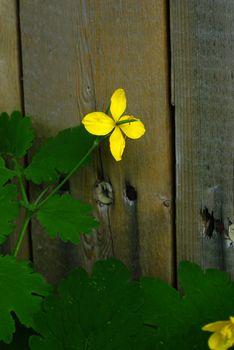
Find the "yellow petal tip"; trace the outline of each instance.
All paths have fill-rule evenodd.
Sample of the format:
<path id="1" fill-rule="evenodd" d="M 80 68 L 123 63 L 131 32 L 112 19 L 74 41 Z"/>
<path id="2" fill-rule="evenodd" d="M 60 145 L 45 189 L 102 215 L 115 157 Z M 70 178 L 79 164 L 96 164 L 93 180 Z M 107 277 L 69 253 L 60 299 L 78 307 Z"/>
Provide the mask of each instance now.
<path id="1" fill-rule="evenodd" d="M 126 99 L 126 95 L 124 89 L 120 88 L 116 90 L 115 90 L 111 97 L 110 111 L 115 121 L 119 121 L 118 120 L 124 112 L 126 108 L 127 101 Z"/>

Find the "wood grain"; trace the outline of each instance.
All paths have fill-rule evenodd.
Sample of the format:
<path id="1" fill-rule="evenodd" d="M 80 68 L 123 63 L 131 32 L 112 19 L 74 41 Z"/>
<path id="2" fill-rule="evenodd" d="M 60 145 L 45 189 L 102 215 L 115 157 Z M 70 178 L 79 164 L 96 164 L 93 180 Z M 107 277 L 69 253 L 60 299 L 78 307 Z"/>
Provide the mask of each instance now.
<path id="1" fill-rule="evenodd" d="M 65 248 L 58 242 L 49 241 L 34 224 L 33 229 L 33 252 L 37 267 L 46 274 L 48 279 L 55 281 L 66 272 L 68 265 L 82 264 L 90 271 L 95 260 L 114 255 L 124 261 L 132 270 L 136 277 L 140 274 L 158 275 L 171 282 L 173 277 L 172 197 L 172 166 L 171 137 L 172 127 L 169 104 L 169 75 L 167 37 L 166 1 L 162 0 L 141 2 L 134 0 L 122 1 L 110 0 L 106 1 L 94 0 L 67 1 L 57 0 L 36 1 L 21 0 L 20 5 L 26 111 L 31 114 L 40 139 L 52 135 L 62 128 L 76 125 L 86 113 L 96 110 L 105 111 L 111 95 L 116 88 L 122 87 L 126 90 L 128 101 L 128 112 L 143 119 L 148 133 L 141 140 L 128 142 L 123 161 L 116 163 L 110 155 L 108 141 L 94 157 L 93 163 L 70 181 L 70 190 L 76 196 L 94 204 L 101 223 L 100 230 L 82 238 L 82 243 L 78 249 L 71 246 Z M 114 196 L 114 202 L 109 205 L 103 204 L 95 195 L 96 186 L 104 181 L 109 184 Z"/>
<path id="2" fill-rule="evenodd" d="M 34 125 L 38 133 L 38 142 L 47 137 L 56 134 L 59 130 L 77 125 L 81 120 L 82 115 L 90 109 L 95 109 L 95 98 L 89 52 L 85 46 L 85 33 L 86 27 L 83 23 L 83 14 L 80 10 L 81 2 L 73 1 L 66 2 L 61 1 L 21 1 L 20 11 L 23 49 L 23 64 L 25 88 L 25 108 L 33 117 Z M 32 228 L 33 251 L 34 263 L 37 269 L 43 273 L 50 282 L 56 283 L 65 275 L 70 268 L 77 264 L 84 265 L 89 271 L 96 258 L 96 233 L 92 234 L 88 237 L 83 239 L 83 243 L 79 250 L 70 244 L 66 245 L 59 240 L 51 240 L 42 230 L 35 221 Z M 77 180 L 77 186 L 73 189 L 71 181 L 71 190 L 79 199 L 83 193 L 83 198 L 89 202 L 93 202 L 93 187 L 97 177 L 97 166 L 95 161 L 86 172 L 86 169 Z M 31 193 L 35 195 L 35 188 Z"/>
<path id="3" fill-rule="evenodd" d="M 16 1 L 14 0 L 2 0 L 0 3 L 0 76 L 1 80 L 0 89 L 0 111 L 12 112 L 13 110 L 17 110 L 21 108 L 20 75 L 19 77 L 18 42 L 17 13 Z"/>
<path id="4" fill-rule="evenodd" d="M 168 61 L 166 5 L 166 1 L 149 1 L 143 2 L 131 0 L 127 1 L 108 1 L 104 2 L 94 1 L 90 7 L 90 37 L 94 76 L 96 91 L 97 107 L 103 111 L 103 101 L 108 101 L 112 92 L 119 87 L 123 87 L 126 91 L 128 101 L 127 112 L 142 119 L 145 124 L 147 131 L 144 137 L 139 140 L 127 140 L 126 150 L 122 161 L 118 163 L 111 157 L 107 143 L 102 149 L 102 160 L 105 178 L 112 183 L 114 194 L 114 204 L 111 209 L 110 215 L 111 229 L 115 255 L 131 267 L 135 274 L 158 275 L 171 282 L 173 273 L 172 204 L 172 164 L 171 143 L 172 121 L 170 117 L 168 89 L 169 72 Z M 137 193 L 132 200 L 128 192 L 131 188 Z"/>
<path id="5" fill-rule="evenodd" d="M 15 0 L 1 0 L 0 3 L 0 112 L 6 112 L 10 113 L 15 110 L 22 110 L 21 98 L 20 69 L 20 58 L 18 24 L 18 14 Z M 8 253 L 14 249 L 17 237 L 17 231 L 15 234 L 11 235 L 4 247 L 2 249 L 3 252 L 8 252 Z M 22 258 L 28 258 L 30 254 L 29 249 L 29 241 L 26 236 L 19 257 Z M 19 226 L 17 230 L 18 232 Z"/>
<path id="6" fill-rule="evenodd" d="M 181 1 L 171 0 L 171 27 L 173 72 L 174 82 L 173 91 L 175 107 L 176 129 L 176 194 L 177 250 L 178 262 L 185 259 L 194 261 L 205 267 L 218 267 L 229 271 L 234 277 L 233 249 L 227 236 L 229 223 L 234 221 L 233 202 L 233 152 L 234 124 L 233 113 L 234 109 L 233 98 L 234 81 L 233 76 L 234 72 L 233 53 L 234 25 L 233 21 L 234 5 L 233 1 L 193 1 Z M 204 222 L 199 212 L 206 207 L 211 217 L 213 211 L 214 225 L 209 238 L 208 222 Z"/>

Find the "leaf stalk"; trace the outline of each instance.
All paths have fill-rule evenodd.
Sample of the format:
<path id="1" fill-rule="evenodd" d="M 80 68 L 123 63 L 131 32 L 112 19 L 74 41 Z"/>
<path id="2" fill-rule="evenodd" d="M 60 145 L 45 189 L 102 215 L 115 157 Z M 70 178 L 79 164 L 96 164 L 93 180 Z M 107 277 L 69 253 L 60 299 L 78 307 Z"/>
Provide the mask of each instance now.
<path id="1" fill-rule="evenodd" d="M 22 224 L 21 229 L 19 233 L 15 248 L 13 254 L 14 258 L 15 257 L 17 256 L 23 241 L 24 236 L 26 232 L 28 224 L 31 218 L 31 214 L 28 213 L 30 212 L 26 212 L 23 223 Z"/>
<path id="2" fill-rule="evenodd" d="M 25 205 L 26 209 L 26 213 L 21 227 L 13 254 L 13 256 L 17 256 L 23 241 L 24 236 L 26 232 L 28 225 L 34 212 L 40 208 L 46 201 L 59 191 L 59 190 L 69 179 L 83 164 L 91 153 L 92 153 L 95 148 L 97 148 L 102 138 L 103 137 L 97 137 L 90 148 L 84 156 L 76 165 L 58 185 L 49 193 L 47 197 L 41 200 L 46 192 L 47 192 L 48 188 L 45 189 L 39 196 L 33 204 L 30 204 L 28 200 L 24 186 L 23 181 L 22 173 L 20 173 L 20 168 L 18 162 L 16 165 L 17 172 L 22 195 Z"/>
<path id="3" fill-rule="evenodd" d="M 22 197 L 23 201 L 27 207 L 28 204 L 29 206 L 29 202 L 26 191 L 24 184 L 24 178 L 23 174 L 22 167 L 18 160 L 14 159 L 15 167 L 15 169 L 19 184 Z"/>
<path id="4" fill-rule="evenodd" d="M 97 137 L 90 148 L 84 156 L 76 165 L 67 175 L 50 193 L 45 199 L 38 203 L 37 202 L 37 207 L 38 209 L 50 198 L 59 191 L 59 190 L 69 179 L 83 164 L 91 153 L 97 148 L 102 138 L 101 137 Z"/>

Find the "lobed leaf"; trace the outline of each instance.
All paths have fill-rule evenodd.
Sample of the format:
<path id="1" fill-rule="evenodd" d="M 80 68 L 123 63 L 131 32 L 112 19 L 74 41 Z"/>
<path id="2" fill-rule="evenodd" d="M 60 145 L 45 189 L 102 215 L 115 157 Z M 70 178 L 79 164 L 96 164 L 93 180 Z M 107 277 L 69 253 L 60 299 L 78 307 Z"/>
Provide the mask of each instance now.
<path id="1" fill-rule="evenodd" d="M 25 173 L 27 179 L 37 184 L 40 184 L 44 182 L 53 182 L 57 180 L 61 174 L 68 174 L 84 156 L 92 145 L 96 137 L 90 134 L 84 129 L 83 125 L 80 126 L 63 130 L 56 136 L 47 140 L 35 155 L 32 160 L 31 164 L 26 168 Z"/>
<path id="2" fill-rule="evenodd" d="M 27 261 L 17 261 L 15 257 L 11 256 L 0 256 L 0 339 L 7 343 L 11 342 L 13 334 L 15 330 L 15 322 L 12 315 L 13 311 L 21 323 L 27 327 L 33 326 L 33 315 L 39 311 L 41 307 L 42 297 L 48 295 L 50 291 L 50 286 L 46 283 L 41 275 L 36 272 L 35 274 Z"/>
<path id="3" fill-rule="evenodd" d="M 62 350 L 66 349 L 107 350 L 124 350 L 140 349 L 140 347 L 134 346 L 137 338 L 139 344 L 144 345 L 146 340 L 137 337 L 144 336 L 142 320 L 142 308 L 143 304 L 142 293 L 138 283 L 130 280 L 129 273 L 123 264 L 113 259 L 96 263 L 91 277 L 89 277 L 85 271 L 79 268 L 73 271 L 66 280 L 62 281 L 59 287 L 58 294 L 48 297 L 43 304 L 43 310 L 35 318 L 35 329 L 40 335 L 31 336 L 29 343 L 32 350 L 49 350 L 53 349 Z M 149 337 L 146 342 L 149 345 Z"/>
<path id="4" fill-rule="evenodd" d="M 1 156 L 0 158 L 0 186 L 4 185 L 7 181 L 11 180 L 16 175 L 15 171 L 12 170 L 5 167 L 5 162 L 3 158 Z"/>
<path id="5" fill-rule="evenodd" d="M 0 188 L 0 244 L 3 243 L 8 235 L 11 234 L 15 227 L 15 224 L 12 222 L 18 217 L 19 213 L 20 207 L 19 203 L 17 199 L 17 189 L 15 185 L 11 184 L 8 184 Z"/>
<path id="6" fill-rule="evenodd" d="M 218 320 L 227 320 L 234 309 L 234 283 L 230 281 L 226 273 L 216 270 L 208 270 L 204 273 L 197 265 L 186 262 L 181 263 L 178 271 L 182 292 L 177 291 L 158 278 L 142 278 L 140 282 L 131 282 L 127 269 L 118 261 L 111 259 L 107 261 L 101 261 L 95 264 L 92 277 L 88 276 L 84 270 L 77 269 L 71 273 L 67 280 L 61 282 L 58 293 L 46 299 L 41 312 L 35 318 L 35 330 L 41 335 L 35 335 L 30 338 L 30 349 L 35 350 L 59 349 L 114 350 L 125 349 L 129 350 L 138 349 L 153 350 L 160 349 L 164 350 L 185 349 L 207 350 L 208 335 L 200 329 L 203 325 Z"/>
<path id="7" fill-rule="evenodd" d="M 156 347 L 158 349 L 188 349 L 207 350 L 207 345 L 208 335 L 201 331 L 202 326 L 208 323 L 218 320 L 228 320 L 234 309 L 234 284 L 229 278 L 227 273 L 216 270 L 208 270 L 204 273 L 198 265 L 188 262 L 184 262 L 179 265 L 178 273 L 183 293 L 179 293 L 174 289 L 161 280 L 152 278 L 143 278 L 141 282 L 144 292 L 145 297 L 144 312 L 144 319 L 147 324 L 151 324 L 158 328 Z"/>
<path id="8" fill-rule="evenodd" d="M 37 214 L 37 218 L 38 220 L 51 238 L 54 238 L 58 236 L 65 242 L 69 241 L 73 243 L 79 243 L 81 233 L 90 233 L 90 231 L 98 226 L 98 223 L 91 213 L 92 211 L 92 207 L 85 203 L 83 203 L 69 195 L 67 194 L 61 196 L 59 195 L 55 195 L 48 199 L 40 208 Z"/>
<path id="9" fill-rule="evenodd" d="M 10 116 L 5 112 L 0 114 L 0 155 L 9 155 L 13 156 L 17 158 L 22 158 L 26 153 L 28 149 L 32 146 L 32 142 L 34 138 L 34 132 L 32 126 L 31 121 L 29 117 L 23 117 L 20 112 L 15 111 Z"/>
<path id="10" fill-rule="evenodd" d="M 27 350 L 31 349 L 29 347 L 28 340 L 31 335 L 35 334 L 35 333 L 31 328 L 27 328 L 21 324 L 15 315 L 12 316 L 14 316 L 15 324 L 15 328 L 16 328 L 15 332 L 13 336 L 13 339 L 10 344 L 5 343 L 2 341 L 0 341 L 0 349 L 3 350 Z"/>

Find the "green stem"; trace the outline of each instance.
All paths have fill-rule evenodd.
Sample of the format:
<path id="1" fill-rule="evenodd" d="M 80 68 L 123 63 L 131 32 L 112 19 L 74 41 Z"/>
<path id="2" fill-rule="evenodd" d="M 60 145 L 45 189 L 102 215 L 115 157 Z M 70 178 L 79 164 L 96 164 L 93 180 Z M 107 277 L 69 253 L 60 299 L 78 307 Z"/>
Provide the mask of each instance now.
<path id="1" fill-rule="evenodd" d="M 85 155 L 76 165 L 61 182 L 55 187 L 52 191 L 45 199 L 38 203 L 37 208 L 38 209 L 50 198 L 61 188 L 76 171 L 81 167 L 88 157 L 99 144 L 102 138 L 98 137 L 94 140 L 94 141 L 92 145 Z"/>
<path id="2" fill-rule="evenodd" d="M 26 192 L 24 184 L 24 179 L 22 171 L 22 168 L 18 160 L 14 158 L 15 168 L 17 175 L 19 183 L 21 193 L 23 201 L 27 206 L 29 203 L 29 201 Z"/>
<path id="3" fill-rule="evenodd" d="M 56 193 L 73 174 L 81 167 L 87 158 L 92 152 L 99 144 L 102 138 L 98 137 L 97 137 L 90 148 L 84 156 L 61 182 L 52 191 L 45 199 L 40 202 L 46 192 L 47 192 L 48 188 L 44 189 L 34 203 L 37 207 L 37 209 L 41 207 L 46 201 Z M 24 218 L 18 237 L 15 248 L 13 254 L 16 257 L 19 251 L 22 244 L 25 233 L 26 233 L 27 227 L 33 213 L 31 213 L 27 211 Z M 23 178 L 21 174 L 18 171 L 18 177 L 22 195 L 24 202 L 28 205 L 30 204 L 29 203 L 24 186 L 23 182 Z M 19 164 L 17 164 L 18 168 L 17 170 L 19 170 Z"/>
<path id="4" fill-rule="evenodd" d="M 46 187 L 39 195 L 38 197 L 33 204 L 36 205 L 38 204 L 48 190 L 49 188 L 50 187 Z"/>
<path id="5" fill-rule="evenodd" d="M 22 198 L 26 205 L 27 204 L 28 206 L 29 202 L 28 199 L 24 185 L 23 179 L 21 175 L 19 176 L 18 177 L 19 183 L 22 196 Z"/>
<path id="6" fill-rule="evenodd" d="M 126 124 L 130 124 L 131 123 L 141 121 L 138 119 L 134 119 L 136 120 L 122 120 L 121 122 L 121 120 L 117 122 L 116 121 L 116 125 Z"/>
<path id="7" fill-rule="evenodd" d="M 22 224 L 21 229 L 19 233 L 15 248 L 13 254 L 14 257 L 16 257 L 18 253 L 20 248 L 23 241 L 24 236 L 27 229 L 28 224 L 31 218 L 31 215 L 28 213 L 26 213 L 24 220 Z"/>

